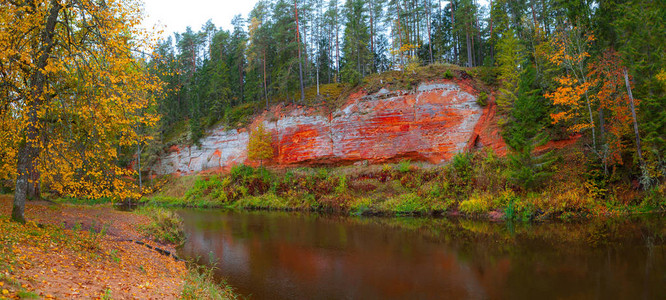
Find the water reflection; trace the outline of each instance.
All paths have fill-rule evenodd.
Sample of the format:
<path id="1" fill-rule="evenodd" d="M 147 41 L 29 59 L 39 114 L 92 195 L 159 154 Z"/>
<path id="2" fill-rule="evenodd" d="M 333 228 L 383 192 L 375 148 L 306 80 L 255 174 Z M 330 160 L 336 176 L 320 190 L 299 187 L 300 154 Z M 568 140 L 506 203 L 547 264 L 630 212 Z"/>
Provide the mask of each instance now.
<path id="1" fill-rule="evenodd" d="M 404 218 L 354 218 L 308 214 L 264 212 L 232 212 L 187 210 L 179 212 L 184 219 L 188 239 L 180 254 L 203 262 L 216 261 L 219 268 L 216 275 L 224 278 L 241 293 L 259 299 L 338 299 L 345 298 L 368 299 L 404 298 L 415 299 L 515 299 L 552 298 L 564 299 L 615 298 L 666 298 L 666 268 L 664 250 L 664 222 L 658 217 L 628 221 L 612 220 L 573 224 L 554 223 L 529 225 L 465 220 Z"/>

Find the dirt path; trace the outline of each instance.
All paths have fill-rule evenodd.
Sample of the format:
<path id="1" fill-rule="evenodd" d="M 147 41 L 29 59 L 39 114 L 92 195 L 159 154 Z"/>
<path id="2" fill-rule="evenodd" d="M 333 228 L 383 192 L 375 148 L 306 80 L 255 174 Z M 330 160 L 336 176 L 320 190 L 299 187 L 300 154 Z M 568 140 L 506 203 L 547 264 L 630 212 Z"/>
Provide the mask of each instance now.
<path id="1" fill-rule="evenodd" d="M 142 215 L 114 210 L 110 205 L 100 206 L 77 206 L 35 202 L 27 203 L 26 218 L 30 221 L 25 226 L 8 221 L 11 210 L 11 197 L 0 197 L 0 293 L 0 297 L 17 298 L 28 295 L 50 298 L 67 299 L 80 298 L 145 299 L 171 299 L 179 297 L 187 270 L 185 264 L 128 240 L 140 240 L 169 251 L 173 251 L 173 245 L 165 245 L 148 240 L 136 229 L 138 224 L 147 224 L 150 220 Z"/>

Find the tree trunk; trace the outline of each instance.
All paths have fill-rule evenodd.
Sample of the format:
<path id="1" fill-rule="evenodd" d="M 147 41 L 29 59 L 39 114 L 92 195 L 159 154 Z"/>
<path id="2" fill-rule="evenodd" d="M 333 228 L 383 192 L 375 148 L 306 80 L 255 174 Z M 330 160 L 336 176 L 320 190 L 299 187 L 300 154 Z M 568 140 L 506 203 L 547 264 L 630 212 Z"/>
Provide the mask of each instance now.
<path id="1" fill-rule="evenodd" d="M 458 60 L 459 52 L 458 53 L 457 33 L 454 37 L 453 35 L 453 44 L 454 44 L 452 48 L 453 48 L 454 60 Z M 454 9 L 453 2 L 450 2 L 451 10 L 451 30 L 453 33 L 454 29 L 455 19 L 454 13 Z"/>
<path id="2" fill-rule="evenodd" d="M 296 0 L 294 3 L 295 11 L 296 33 L 298 46 L 298 50 L 299 72 L 300 89 L 301 93 L 301 103 L 305 102 L 304 101 L 304 95 L 303 76 L 302 67 L 300 39 L 299 25 L 298 14 L 297 3 Z"/>
<path id="3" fill-rule="evenodd" d="M 340 64 L 339 57 L 340 57 L 339 52 L 339 34 L 338 13 L 338 8 L 336 3 L 336 8 L 335 13 L 336 11 L 335 18 L 335 28 L 336 50 L 336 82 L 339 82 L 340 78 L 340 73 L 339 62 Z"/>
<path id="4" fill-rule="evenodd" d="M 467 45 L 468 67 L 473 67 L 472 49 L 470 36 L 469 34 L 469 30 L 466 30 L 466 43 Z"/>
<path id="5" fill-rule="evenodd" d="M 599 108 L 599 121 L 600 137 L 599 139 L 601 144 L 607 144 L 605 140 L 605 125 L 604 112 L 603 108 Z M 601 155 L 604 169 L 604 174 L 608 176 L 608 160 L 607 162 L 608 155 L 607 151 L 608 147 L 602 147 L 603 151 Z"/>
<path id="6" fill-rule="evenodd" d="M 26 142 L 21 145 L 18 150 L 17 174 L 17 178 L 12 213 L 12 220 L 21 223 L 25 223 L 24 211 L 28 184 L 28 167 L 30 159 L 28 154 L 29 150 Z"/>
<path id="7" fill-rule="evenodd" d="M 29 175 L 29 170 L 34 170 L 36 161 L 39 155 L 39 145 L 38 138 L 39 134 L 38 119 L 38 111 L 42 103 L 44 95 L 44 90 L 47 80 L 45 72 L 42 72 L 47 64 L 51 53 L 55 44 L 54 39 L 56 22 L 60 11 L 63 8 L 58 0 L 52 0 L 47 20 L 44 28 L 41 33 L 39 49 L 35 49 L 39 56 L 36 62 L 34 71 L 31 75 L 30 87 L 31 91 L 30 98 L 27 102 L 27 111 L 29 119 L 25 132 L 25 140 L 19 147 L 17 155 L 18 156 L 17 167 L 17 177 L 12 214 L 12 220 L 18 222 L 25 223 L 25 218 L 24 213 L 28 187 Z"/>
<path id="8" fill-rule="evenodd" d="M 37 166 L 33 165 L 32 167 L 33 168 L 28 170 L 29 177 L 27 193 L 27 198 L 33 200 L 38 200 L 41 198 L 40 191 L 40 187 L 39 180 L 40 176 L 38 172 L 35 168 Z"/>
<path id="9" fill-rule="evenodd" d="M 374 0 L 370 0 L 372 1 L 369 1 L 370 5 L 370 32 L 371 52 L 372 57 L 373 55 L 372 65 L 373 69 L 372 72 L 376 72 L 376 68 L 374 56 L 375 51 L 374 48 Z"/>
<path id="10" fill-rule="evenodd" d="M 403 44 L 402 37 L 400 15 L 400 6 L 399 1 L 396 1 L 397 18 L 398 24 L 397 22 L 398 32 L 399 41 L 398 54 L 400 59 L 401 65 L 403 65 L 404 67 L 403 57 L 401 49 Z"/>
<path id="11" fill-rule="evenodd" d="M 263 55 L 263 74 L 264 92 L 266 104 L 267 110 L 268 108 L 268 100 L 267 93 L 266 74 L 266 57 L 265 50 L 264 48 Z"/>
<path id="12" fill-rule="evenodd" d="M 302 35 L 303 39 L 303 48 L 304 46 L 303 53 L 304 62 L 308 62 L 308 53 L 307 34 L 306 36 L 307 31 L 307 27 L 305 25 L 304 28 Z M 306 76 L 308 76 L 309 72 L 309 65 L 310 64 L 306 63 L 304 67 Z M 298 29 L 298 25 L 297 23 L 297 27 Z"/>
<path id="13" fill-rule="evenodd" d="M 431 6 L 430 0 L 427 0 L 427 23 L 429 49 L 430 59 L 430 64 L 434 63 L 433 62 L 432 39 L 431 41 L 431 11 L 430 13 L 431 8 L 432 4 Z"/>
<path id="14" fill-rule="evenodd" d="M 639 132 L 635 108 L 635 104 L 627 72 L 625 67 L 623 71 L 624 74 L 624 78 L 630 102 L 630 106 L 632 115 L 634 132 L 636 141 L 637 153 L 641 167 L 644 168 L 645 164 L 642 154 Z"/>
<path id="15" fill-rule="evenodd" d="M 490 39 L 492 40 L 493 36 L 493 25 L 492 0 L 489 0 L 490 14 L 489 27 L 490 35 Z M 490 56 L 492 61 L 494 61 L 494 41 L 492 41 L 490 43 Z"/>
<path id="16" fill-rule="evenodd" d="M 137 161 L 138 167 L 137 167 L 139 183 L 139 195 L 143 194 L 142 193 L 142 182 L 141 163 L 141 154 L 142 150 L 141 147 L 140 142 L 138 142 L 137 147 Z"/>

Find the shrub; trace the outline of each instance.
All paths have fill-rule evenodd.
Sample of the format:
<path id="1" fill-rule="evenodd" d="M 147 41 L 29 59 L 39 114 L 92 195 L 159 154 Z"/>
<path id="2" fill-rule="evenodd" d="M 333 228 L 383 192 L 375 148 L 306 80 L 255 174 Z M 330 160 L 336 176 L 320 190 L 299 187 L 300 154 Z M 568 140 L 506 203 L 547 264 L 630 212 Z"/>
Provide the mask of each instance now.
<path id="1" fill-rule="evenodd" d="M 228 124 L 233 127 L 241 127 L 245 125 L 250 121 L 251 117 L 254 113 L 258 105 L 258 102 L 250 102 L 238 105 L 237 105 L 227 109 L 225 112 L 225 116 Z"/>
<path id="2" fill-rule="evenodd" d="M 175 213 L 173 211 L 162 208 L 144 207 L 136 211 L 138 213 L 146 215 L 152 220 L 149 224 L 144 226 L 140 226 L 140 230 L 151 237 L 158 242 L 180 244 L 184 239 L 183 223 L 181 218 Z"/>
<path id="3" fill-rule="evenodd" d="M 644 208 L 648 208 L 653 209 L 657 208 L 660 209 L 664 209 L 666 206 L 666 183 L 656 187 L 646 192 L 646 195 L 644 199 L 641 204 Z"/>
<path id="4" fill-rule="evenodd" d="M 214 268 L 211 268 L 191 263 L 188 266 L 188 273 L 185 278 L 185 282 L 183 285 L 183 290 L 181 294 L 181 299 L 237 299 L 238 297 L 230 286 L 227 285 L 224 281 L 219 284 L 214 280 Z"/>
<path id="5" fill-rule="evenodd" d="M 236 181 L 240 179 L 244 180 L 250 177 L 254 174 L 255 170 L 250 166 L 249 166 L 242 164 L 238 164 L 240 165 L 236 165 L 231 168 L 230 172 L 232 179 Z"/>
<path id="6" fill-rule="evenodd" d="M 486 194 L 479 195 L 475 194 L 468 199 L 463 201 L 459 205 L 459 210 L 464 213 L 469 214 L 480 214 L 489 212 L 492 208 L 492 200 L 490 195 Z"/>
<path id="7" fill-rule="evenodd" d="M 240 208 L 246 208 L 257 209 L 261 208 L 266 209 L 282 209 L 291 208 L 288 202 L 283 199 L 272 193 L 267 193 L 262 195 L 256 196 L 248 196 L 242 198 L 236 202 L 236 206 Z"/>
<path id="8" fill-rule="evenodd" d="M 347 180 L 346 175 L 342 174 L 339 177 L 338 184 L 335 189 L 335 193 L 340 195 L 347 192 Z"/>
<path id="9" fill-rule="evenodd" d="M 388 211 L 390 211 L 398 215 L 401 215 L 417 213 L 425 213 L 429 211 L 429 206 L 424 198 L 420 197 L 414 193 L 409 193 L 407 194 L 403 194 L 392 198 L 388 200 L 384 203 L 384 208 Z"/>
<path id="10" fill-rule="evenodd" d="M 145 197 L 141 199 L 142 202 L 152 206 L 176 206 L 184 204 L 184 202 L 182 198 L 168 196 L 164 196 L 159 195 L 149 198 L 145 198 Z"/>
<path id="11" fill-rule="evenodd" d="M 477 98 L 477 104 L 480 106 L 485 107 L 488 103 L 488 94 L 485 92 L 481 92 Z"/>
<path id="12" fill-rule="evenodd" d="M 195 182 L 193 187 L 186 191 L 184 198 L 189 201 L 196 200 L 202 200 L 205 198 L 212 198 L 209 200 L 219 200 L 226 201 L 226 195 L 220 195 L 224 188 L 230 184 L 230 179 L 229 181 L 226 177 L 223 181 L 219 176 L 212 176 L 208 178 L 199 177 Z"/>
<path id="13" fill-rule="evenodd" d="M 360 197 L 362 198 L 357 198 L 353 201 L 350 204 L 349 210 L 351 215 L 359 216 L 369 211 L 372 204 L 372 202 L 370 198 Z"/>
<path id="14" fill-rule="evenodd" d="M 453 79 L 454 77 L 454 76 L 451 71 L 450 68 L 449 70 L 445 70 L 447 71 L 443 74 L 443 78 L 446 79 Z"/>
<path id="15" fill-rule="evenodd" d="M 411 169 L 411 164 L 409 160 L 402 160 L 398 165 L 398 171 L 402 172 L 403 173 L 409 172 Z"/>

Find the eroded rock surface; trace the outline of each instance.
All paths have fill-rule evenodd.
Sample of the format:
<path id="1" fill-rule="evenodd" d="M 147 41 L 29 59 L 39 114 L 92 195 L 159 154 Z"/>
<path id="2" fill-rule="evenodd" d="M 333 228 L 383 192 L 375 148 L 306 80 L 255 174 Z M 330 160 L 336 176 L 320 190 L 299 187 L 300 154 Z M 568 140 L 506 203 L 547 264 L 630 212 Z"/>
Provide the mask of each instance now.
<path id="1" fill-rule="evenodd" d="M 442 81 L 421 84 L 414 92 L 381 90 L 375 94 L 367 95 L 362 92 L 352 95 L 341 109 L 331 112 L 307 108 L 276 106 L 256 118 L 249 128 L 255 128 L 261 121 L 272 134 L 275 157 L 270 163 L 280 165 L 349 164 L 357 161 L 382 162 L 407 158 L 413 161 L 425 161 L 437 164 L 445 162 L 455 154 L 483 143 L 495 144 L 498 149 L 497 141 L 480 141 L 480 138 L 495 139 L 500 137 L 487 137 L 489 119 L 494 117 L 494 111 L 489 107 L 483 108 L 478 105 L 474 89 L 465 82 Z M 157 174 L 186 173 L 224 169 L 240 163 L 249 163 L 247 157 L 248 129 L 232 130 L 218 128 L 211 131 L 200 141 L 201 145 L 173 147 L 170 152 L 162 156 L 153 169 Z"/>

